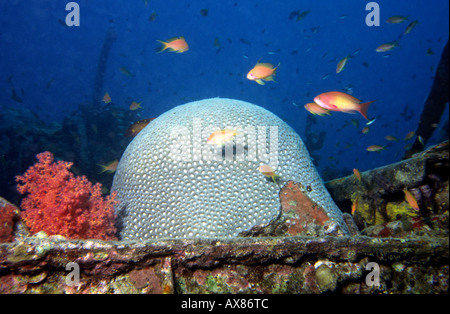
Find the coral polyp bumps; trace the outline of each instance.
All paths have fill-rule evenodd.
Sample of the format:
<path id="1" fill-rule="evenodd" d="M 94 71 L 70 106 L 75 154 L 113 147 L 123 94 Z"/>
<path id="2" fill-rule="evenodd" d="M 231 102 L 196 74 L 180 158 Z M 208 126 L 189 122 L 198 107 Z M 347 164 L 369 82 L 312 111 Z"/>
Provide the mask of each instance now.
<path id="1" fill-rule="evenodd" d="M 347 230 L 342 218 L 342 214 L 326 190 L 311 160 L 306 148 L 297 133 L 278 117 L 261 107 L 238 100 L 214 98 L 186 104 L 175 108 L 158 117 L 137 135 L 124 152 L 115 175 L 112 190 L 118 192 L 119 203 L 115 208 L 121 223 L 121 237 L 125 239 L 196 238 L 233 237 L 257 225 L 267 224 L 280 214 L 279 186 L 265 177 L 258 169 L 263 163 L 276 167 L 276 171 L 282 180 L 300 182 L 309 188 L 305 193 L 326 212 L 343 230 Z M 226 145 L 218 150 L 216 146 L 206 144 L 214 130 L 237 129 L 234 145 Z M 248 140 L 240 146 L 238 130 L 276 130 L 270 133 L 270 140 L 266 142 L 266 131 L 261 142 L 252 149 L 248 134 L 244 134 Z M 195 123 L 200 119 L 202 123 L 201 128 Z M 255 150 L 263 153 L 252 156 Z M 272 145 L 274 140 L 277 144 L 275 150 Z"/>

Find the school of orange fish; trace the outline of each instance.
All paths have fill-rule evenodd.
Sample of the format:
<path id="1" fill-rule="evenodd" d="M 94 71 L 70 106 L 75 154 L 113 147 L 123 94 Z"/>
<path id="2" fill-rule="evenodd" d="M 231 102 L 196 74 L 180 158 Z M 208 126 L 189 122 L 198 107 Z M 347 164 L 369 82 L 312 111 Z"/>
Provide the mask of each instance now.
<path id="1" fill-rule="evenodd" d="M 347 93 L 336 91 L 329 91 L 316 96 L 313 100 L 313 102 L 307 103 L 304 107 L 307 111 L 314 115 L 322 116 L 331 114 L 330 111 L 334 111 L 346 113 L 353 113 L 358 112 L 368 121 L 365 127 L 361 131 L 362 134 L 366 134 L 370 131 L 370 126 L 376 119 L 369 119 L 367 113 L 369 106 L 375 101 L 363 102 Z M 256 64 L 248 73 L 246 77 L 249 81 L 254 81 L 260 85 L 265 85 L 265 82 L 273 81 L 280 63 L 276 67 L 272 64 L 258 60 Z M 183 53 L 189 50 L 189 46 L 184 37 L 180 36 L 171 38 L 165 41 L 157 40 L 162 45 L 156 49 L 157 54 L 166 51 L 178 53 Z M 225 129 L 212 132 L 207 141 L 208 144 L 221 146 L 228 142 L 232 141 L 238 133 L 238 130 Z M 380 53 L 391 51 L 399 46 L 399 42 L 402 36 L 409 34 L 419 22 L 415 20 L 410 22 L 404 31 L 395 41 L 382 44 L 376 47 L 375 51 Z M 257 170 L 270 181 L 279 185 L 280 177 L 270 165 L 260 165 Z M 138 121 L 129 127 L 125 133 L 125 136 L 134 137 L 155 118 L 151 118 Z M 355 58 L 360 49 L 346 56 L 337 63 L 335 74 L 341 73 L 346 68 L 349 60 Z M 406 201 L 414 210 L 419 211 L 417 203 L 414 197 L 406 188 L 404 191 Z M 115 160 L 105 165 L 98 165 L 102 168 L 101 172 L 114 173 L 119 162 Z M 387 18 L 386 23 L 393 24 L 399 24 L 408 21 L 408 17 L 398 15 Z M 289 18 L 292 19 L 296 18 L 297 22 L 305 18 L 309 11 L 293 11 Z M 379 152 L 386 149 L 386 146 L 378 145 L 370 145 L 365 149 L 369 152 Z M 137 110 L 142 108 L 140 103 L 133 101 L 129 106 L 129 110 Z M 105 92 L 103 101 L 106 105 L 112 101 L 109 93 Z M 353 173 L 360 184 L 362 179 L 358 169 L 353 169 Z M 404 138 L 405 142 L 413 138 L 416 132 L 410 131 Z M 352 204 L 351 213 L 354 214 L 358 205 L 357 197 Z M 398 141 L 398 138 L 391 135 L 386 135 L 384 140 L 391 141 Z M 134 75 L 122 66 L 120 69 L 122 73 L 128 76 Z M 217 37 L 214 42 L 217 52 L 221 49 Z M 157 15 L 153 10 L 149 20 L 154 21 Z M 205 9 L 200 12 L 205 17 L 209 12 Z M 241 42 L 248 44 L 247 40 L 241 38 Z M 419 136 L 419 142 L 424 143 Z"/>

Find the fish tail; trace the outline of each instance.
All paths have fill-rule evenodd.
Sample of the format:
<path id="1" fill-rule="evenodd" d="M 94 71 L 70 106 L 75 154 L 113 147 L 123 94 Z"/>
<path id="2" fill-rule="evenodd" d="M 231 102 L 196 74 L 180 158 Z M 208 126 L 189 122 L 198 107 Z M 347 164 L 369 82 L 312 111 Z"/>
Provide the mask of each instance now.
<path id="1" fill-rule="evenodd" d="M 374 101 L 370 101 L 370 102 L 363 103 L 358 106 L 360 106 L 359 110 L 358 110 L 363 117 L 367 120 L 369 121 L 369 120 L 367 116 L 367 111 L 369 107 Z"/>
<path id="2" fill-rule="evenodd" d="M 277 184 L 279 184 L 279 183 L 281 176 L 279 175 L 274 174 L 276 175 L 271 176 L 272 181 Z"/>
<path id="3" fill-rule="evenodd" d="M 100 174 L 101 174 L 107 171 L 108 170 L 106 166 L 104 165 L 98 164 L 98 166 L 99 166 L 103 169 L 99 172 L 97 173 Z"/>
<path id="4" fill-rule="evenodd" d="M 168 48 L 167 45 L 167 43 L 163 41 L 159 40 L 157 40 L 158 42 L 162 44 L 162 46 L 155 49 L 157 53 L 161 53 L 162 52 Z"/>

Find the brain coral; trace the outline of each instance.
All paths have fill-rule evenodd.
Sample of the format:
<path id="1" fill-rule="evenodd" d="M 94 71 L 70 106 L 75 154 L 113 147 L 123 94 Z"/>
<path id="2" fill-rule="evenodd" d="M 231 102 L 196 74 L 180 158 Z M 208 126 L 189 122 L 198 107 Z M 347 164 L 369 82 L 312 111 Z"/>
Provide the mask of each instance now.
<path id="1" fill-rule="evenodd" d="M 190 103 L 176 107 L 157 118 L 139 133 L 128 146 L 121 159 L 114 177 L 112 190 L 117 191 L 119 203 L 115 210 L 121 220 L 121 238 L 136 240 L 171 238 L 196 238 L 232 237 L 256 225 L 267 224 L 280 213 L 279 186 L 257 171 L 260 165 L 269 164 L 283 180 L 291 180 L 302 183 L 308 196 L 327 211 L 328 215 L 340 226 L 344 226 L 340 211 L 326 190 L 301 139 L 295 131 L 279 118 L 263 108 L 246 102 L 231 99 L 215 98 Z M 237 130 L 237 134 L 223 146 L 210 144 L 206 141 L 212 133 L 222 129 Z"/>

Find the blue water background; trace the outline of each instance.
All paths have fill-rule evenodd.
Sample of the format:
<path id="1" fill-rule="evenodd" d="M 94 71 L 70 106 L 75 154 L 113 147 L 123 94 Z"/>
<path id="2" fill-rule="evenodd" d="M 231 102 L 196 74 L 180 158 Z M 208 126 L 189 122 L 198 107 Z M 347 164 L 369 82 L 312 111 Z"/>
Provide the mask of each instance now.
<path id="1" fill-rule="evenodd" d="M 355 167 L 362 171 L 401 160 L 406 143 L 402 140 L 408 132 L 416 129 L 424 102 L 430 90 L 434 74 L 449 33 L 449 2 L 445 0 L 422 1 L 416 0 L 377 1 L 381 10 L 380 27 L 368 27 L 365 23 L 367 1 L 255 1 L 247 0 L 225 1 L 144 0 L 128 1 L 78 1 L 81 17 L 79 27 L 66 27 L 64 23 L 67 13 L 65 6 L 69 1 L 42 0 L 38 1 L 11 0 L 0 2 L 0 107 L 23 107 L 31 109 L 47 122 L 60 121 L 84 103 L 92 103 L 95 76 L 102 46 L 108 29 L 113 28 L 117 35 L 108 59 L 103 89 L 111 94 L 114 104 L 127 108 L 132 101 L 142 102 L 141 118 L 155 117 L 180 104 L 211 97 L 235 98 L 262 106 L 281 117 L 305 140 L 306 124 L 308 112 L 302 107 L 320 93 L 352 87 L 352 95 L 365 101 L 376 100 L 368 112 L 369 118 L 376 118 L 367 134 L 360 133 L 366 122 L 361 115 L 333 112 L 331 116 L 318 117 L 308 134 L 326 133 L 322 147 L 313 154 L 320 157 L 317 170 L 327 177 L 346 175 Z M 275 81 L 262 86 L 246 79 L 246 74 L 260 60 L 280 64 Z M 175 36 L 184 36 L 191 48 L 183 54 L 154 52 L 159 45 L 156 40 L 165 40 Z M 400 39 L 400 47 L 385 53 L 375 52 L 376 46 L 396 40 L 412 19 L 421 23 Z M 335 74 L 337 61 L 360 49 L 341 74 Z M 389 24 L 384 21 L 392 15 L 409 15 L 409 21 L 401 24 Z M 301 22 L 288 18 L 292 11 L 310 11 Z M 380 153 L 367 152 L 366 148 L 373 144 L 389 146 Z M 13 86 L 23 101 L 18 103 L 11 96 Z M 397 136 L 401 141 L 389 142 L 383 138 L 387 135 Z M 154 21 L 148 20 L 153 10 L 157 15 Z M 132 76 L 123 74 L 121 67 L 128 69 Z M 200 14 L 200 9 L 208 9 L 207 17 Z M 104 106 L 99 98 L 94 106 Z M 220 51 L 214 44 L 216 38 L 220 44 Z M 429 48 L 435 53 L 426 55 Z"/>

